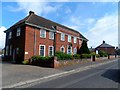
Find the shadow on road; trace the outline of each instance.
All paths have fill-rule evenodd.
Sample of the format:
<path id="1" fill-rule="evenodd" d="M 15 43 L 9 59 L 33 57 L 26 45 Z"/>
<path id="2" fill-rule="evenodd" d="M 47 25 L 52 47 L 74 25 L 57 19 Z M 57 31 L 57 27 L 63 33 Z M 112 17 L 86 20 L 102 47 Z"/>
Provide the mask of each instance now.
<path id="1" fill-rule="evenodd" d="M 120 69 L 110 69 L 106 71 L 106 72 L 101 75 L 102 76 L 106 78 L 110 79 L 118 83 L 120 83 Z"/>

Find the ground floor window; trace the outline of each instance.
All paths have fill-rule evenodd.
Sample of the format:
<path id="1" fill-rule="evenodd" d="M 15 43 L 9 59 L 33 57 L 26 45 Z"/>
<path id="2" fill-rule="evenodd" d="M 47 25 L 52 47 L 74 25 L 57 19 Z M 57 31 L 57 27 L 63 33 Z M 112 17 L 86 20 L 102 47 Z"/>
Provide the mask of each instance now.
<path id="1" fill-rule="evenodd" d="M 7 47 L 6 45 L 6 55 L 8 55 L 9 49 L 8 45 Z"/>
<path id="2" fill-rule="evenodd" d="M 71 46 L 67 46 L 67 54 L 72 54 L 72 47 Z"/>
<path id="3" fill-rule="evenodd" d="M 60 49 L 60 51 L 64 53 L 65 51 L 65 49 L 63 45 Z"/>
<path id="4" fill-rule="evenodd" d="M 77 48 L 75 46 L 74 50 L 74 54 L 77 54 Z"/>
<path id="5" fill-rule="evenodd" d="M 39 50 L 40 54 L 39 52 L 40 56 L 45 56 L 45 45 L 40 45 L 39 49 L 40 47 L 40 52 Z"/>
<path id="6" fill-rule="evenodd" d="M 12 54 L 12 45 L 10 45 L 10 57 Z"/>
<path id="7" fill-rule="evenodd" d="M 54 47 L 53 46 L 49 46 L 49 56 L 53 56 L 54 54 Z"/>

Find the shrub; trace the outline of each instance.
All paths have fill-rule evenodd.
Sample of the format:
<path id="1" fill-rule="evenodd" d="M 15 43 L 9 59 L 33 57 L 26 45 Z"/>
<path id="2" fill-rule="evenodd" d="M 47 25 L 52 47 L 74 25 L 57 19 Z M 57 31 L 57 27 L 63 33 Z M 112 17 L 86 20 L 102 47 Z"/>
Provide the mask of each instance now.
<path id="1" fill-rule="evenodd" d="M 73 59 L 80 59 L 80 54 L 76 54 L 72 56 L 75 58 Z"/>
<path id="2" fill-rule="evenodd" d="M 72 55 L 61 52 L 56 52 L 55 55 L 56 56 L 58 60 L 64 60 L 68 59 L 72 60 L 73 58 L 73 56 Z"/>
<path id="3" fill-rule="evenodd" d="M 31 57 L 32 61 L 34 61 L 38 60 L 45 61 L 52 60 L 53 58 L 54 57 L 49 57 L 37 56 L 33 56 Z"/>
<path id="4" fill-rule="evenodd" d="M 95 55 L 93 56 L 100 57 L 100 55 L 95 53 L 96 52 L 92 52 L 91 55 L 91 56 Z"/>
<path id="5" fill-rule="evenodd" d="M 100 57 L 107 57 L 108 54 L 105 52 L 101 50 L 99 52 Z"/>
<path id="6" fill-rule="evenodd" d="M 26 65 L 29 64 L 29 60 L 24 60 L 22 63 Z"/>
<path id="7" fill-rule="evenodd" d="M 91 58 L 91 54 L 81 54 L 81 58 Z"/>

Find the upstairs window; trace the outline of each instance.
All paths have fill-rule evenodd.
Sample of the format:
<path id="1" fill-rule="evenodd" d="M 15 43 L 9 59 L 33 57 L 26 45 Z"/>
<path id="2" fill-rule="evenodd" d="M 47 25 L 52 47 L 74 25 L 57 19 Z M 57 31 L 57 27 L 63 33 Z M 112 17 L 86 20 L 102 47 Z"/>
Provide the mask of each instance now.
<path id="1" fill-rule="evenodd" d="M 12 37 L 12 32 L 9 32 L 9 37 L 7 38 L 11 39 Z"/>
<path id="2" fill-rule="evenodd" d="M 20 36 L 21 29 L 19 28 L 21 27 L 17 28 L 17 31 L 16 36 Z"/>
<path id="3" fill-rule="evenodd" d="M 77 43 L 77 39 L 78 38 L 74 37 L 74 43 Z"/>
<path id="4" fill-rule="evenodd" d="M 49 39 L 54 39 L 54 33 L 53 32 L 49 32 Z"/>
<path id="5" fill-rule="evenodd" d="M 72 36 L 68 35 L 68 42 L 71 42 L 71 37 Z"/>
<path id="6" fill-rule="evenodd" d="M 46 30 L 40 30 L 40 37 L 42 38 L 46 38 Z"/>
<path id="7" fill-rule="evenodd" d="M 63 33 L 61 33 L 61 41 L 65 41 L 65 34 Z"/>

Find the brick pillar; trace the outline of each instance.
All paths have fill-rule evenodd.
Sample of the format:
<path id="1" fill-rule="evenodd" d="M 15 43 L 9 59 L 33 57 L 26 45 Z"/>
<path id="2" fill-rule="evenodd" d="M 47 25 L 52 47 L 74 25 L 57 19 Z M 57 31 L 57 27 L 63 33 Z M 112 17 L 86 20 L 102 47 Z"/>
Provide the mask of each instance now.
<path id="1" fill-rule="evenodd" d="M 57 61 L 57 57 L 55 55 L 53 62 L 53 68 L 55 68 L 59 67 L 59 62 Z"/>

